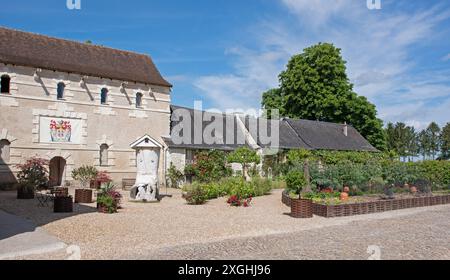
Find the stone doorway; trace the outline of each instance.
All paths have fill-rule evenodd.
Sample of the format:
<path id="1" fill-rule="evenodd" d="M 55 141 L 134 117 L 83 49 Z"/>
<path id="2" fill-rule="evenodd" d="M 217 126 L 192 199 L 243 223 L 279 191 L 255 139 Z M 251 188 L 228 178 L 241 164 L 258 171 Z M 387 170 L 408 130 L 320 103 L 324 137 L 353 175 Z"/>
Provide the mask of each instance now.
<path id="1" fill-rule="evenodd" d="M 64 158 L 60 157 L 55 157 L 50 160 L 49 168 L 50 166 L 49 173 L 50 178 L 49 183 L 50 187 L 62 186 L 64 185 L 66 169 L 66 161 Z"/>

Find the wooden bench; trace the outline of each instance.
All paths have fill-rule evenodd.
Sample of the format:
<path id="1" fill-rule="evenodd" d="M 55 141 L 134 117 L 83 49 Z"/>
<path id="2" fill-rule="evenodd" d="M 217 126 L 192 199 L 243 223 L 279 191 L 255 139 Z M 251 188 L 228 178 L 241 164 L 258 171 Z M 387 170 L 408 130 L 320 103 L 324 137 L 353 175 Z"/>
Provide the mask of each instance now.
<path id="1" fill-rule="evenodd" d="M 125 190 L 129 190 L 135 185 L 136 179 L 132 179 L 127 178 L 123 179 L 122 180 L 122 189 Z"/>

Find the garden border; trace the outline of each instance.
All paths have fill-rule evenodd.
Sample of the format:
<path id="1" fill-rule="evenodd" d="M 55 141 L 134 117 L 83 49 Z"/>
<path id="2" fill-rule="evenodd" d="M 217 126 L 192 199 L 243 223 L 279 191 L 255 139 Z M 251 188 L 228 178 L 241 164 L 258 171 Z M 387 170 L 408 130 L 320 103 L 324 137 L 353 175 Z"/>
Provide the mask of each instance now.
<path id="1" fill-rule="evenodd" d="M 314 215 L 328 218 L 350 216 L 384 212 L 405 209 L 423 207 L 450 204 L 450 193 L 449 195 L 431 196 L 427 196 L 402 199 L 382 200 L 369 202 L 335 205 L 328 205 L 313 203 L 313 211 Z M 283 192 L 282 197 L 282 203 L 290 207 L 292 200 L 286 192 Z"/>

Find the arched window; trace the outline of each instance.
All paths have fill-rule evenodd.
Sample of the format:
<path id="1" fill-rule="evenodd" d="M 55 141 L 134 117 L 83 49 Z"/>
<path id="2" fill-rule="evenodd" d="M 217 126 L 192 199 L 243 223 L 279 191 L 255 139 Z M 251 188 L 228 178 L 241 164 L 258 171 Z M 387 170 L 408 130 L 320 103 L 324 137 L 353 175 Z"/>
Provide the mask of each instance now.
<path id="1" fill-rule="evenodd" d="M 64 98 L 65 84 L 63 82 L 59 82 L 61 83 L 58 83 L 57 88 L 57 99 L 60 100 Z"/>
<path id="2" fill-rule="evenodd" d="M 142 106 L 142 97 L 143 97 L 142 93 L 138 92 L 137 94 L 136 92 L 136 107 L 139 108 Z"/>
<path id="3" fill-rule="evenodd" d="M 10 80 L 11 80 L 9 76 L 7 75 L 2 75 L 1 78 L 0 92 L 3 93 L 10 93 Z"/>
<path id="4" fill-rule="evenodd" d="M 102 88 L 101 93 L 101 104 L 106 104 L 107 102 L 108 93 L 108 89 L 106 88 Z"/>
<path id="5" fill-rule="evenodd" d="M 100 147 L 100 166 L 108 166 L 108 152 L 109 146 L 106 144 L 102 144 Z"/>
<path id="6" fill-rule="evenodd" d="M 10 159 L 10 143 L 8 140 L 4 139 L 3 139 L 1 140 L 0 141 L 0 164 L 5 164 L 9 163 Z"/>

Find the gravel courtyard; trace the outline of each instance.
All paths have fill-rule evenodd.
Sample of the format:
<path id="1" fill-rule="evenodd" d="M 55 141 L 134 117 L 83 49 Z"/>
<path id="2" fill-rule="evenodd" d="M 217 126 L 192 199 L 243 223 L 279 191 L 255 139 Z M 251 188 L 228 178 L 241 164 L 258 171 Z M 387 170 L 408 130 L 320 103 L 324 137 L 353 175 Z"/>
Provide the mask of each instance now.
<path id="1" fill-rule="evenodd" d="M 8 212 L 28 219 L 67 244 L 80 246 L 82 259 L 261 259 L 366 259 L 370 256 L 367 252 L 368 246 L 375 245 L 381 248 L 381 258 L 390 259 L 450 259 L 450 206 L 441 206 L 411 209 L 369 215 L 330 219 L 318 217 L 305 220 L 291 218 L 288 214 L 291 210 L 281 203 L 281 190 L 275 190 L 272 195 L 256 198 L 251 208 L 235 208 L 227 206 L 224 199 L 214 200 L 202 206 L 187 206 L 178 190 L 168 190 L 173 197 L 165 197 L 160 204 L 141 204 L 124 201 L 122 210 L 117 214 L 111 215 L 97 213 L 94 205 L 76 205 L 74 214 L 53 214 L 51 207 L 43 208 L 37 206 L 37 201 L 16 201 L 14 192 L 0 192 L 0 208 Z M 25 259 L 65 259 L 67 255 L 65 250 L 47 255 L 29 256 Z"/>

